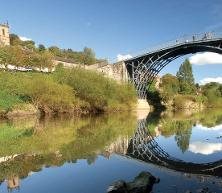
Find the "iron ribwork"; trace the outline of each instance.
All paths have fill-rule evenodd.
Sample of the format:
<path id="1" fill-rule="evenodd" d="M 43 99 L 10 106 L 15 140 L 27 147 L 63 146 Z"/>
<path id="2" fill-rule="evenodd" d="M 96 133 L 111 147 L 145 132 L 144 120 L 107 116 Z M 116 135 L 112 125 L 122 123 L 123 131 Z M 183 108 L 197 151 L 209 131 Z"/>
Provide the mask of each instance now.
<path id="1" fill-rule="evenodd" d="M 174 60 L 178 58 L 187 54 L 193 54 L 199 52 L 205 52 L 207 51 L 222 54 L 222 35 L 215 35 L 208 33 L 201 35 L 188 37 L 181 39 L 179 39 L 168 45 L 166 45 L 155 50 L 150 51 L 132 58 L 124 61 L 128 74 L 129 79 L 134 85 L 138 93 L 138 97 L 142 99 L 146 99 L 147 95 L 147 91 L 154 80 L 160 71 L 167 65 Z"/>
<path id="2" fill-rule="evenodd" d="M 194 174 L 202 174 L 207 175 L 222 176 L 222 159 L 214 162 L 199 164 L 198 163 L 186 162 L 170 155 L 163 149 L 162 149 L 156 141 L 154 137 L 150 134 L 149 129 L 146 122 L 146 118 L 138 121 L 138 126 L 136 131 L 134 135 L 130 141 L 129 144 L 126 155 L 134 159 L 136 159 L 149 163 L 153 163 L 153 164 L 161 166 L 178 171 Z"/>

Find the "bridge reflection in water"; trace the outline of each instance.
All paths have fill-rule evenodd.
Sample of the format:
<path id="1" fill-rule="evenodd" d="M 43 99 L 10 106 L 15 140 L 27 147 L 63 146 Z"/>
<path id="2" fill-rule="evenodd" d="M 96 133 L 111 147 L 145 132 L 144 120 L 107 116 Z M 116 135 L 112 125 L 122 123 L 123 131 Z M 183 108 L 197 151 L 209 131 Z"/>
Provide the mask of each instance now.
<path id="1" fill-rule="evenodd" d="M 222 159 L 219 160 L 214 162 L 205 163 L 197 164 L 199 163 L 186 162 L 177 158 L 175 158 L 167 153 L 163 148 L 161 148 L 155 140 L 153 136 L 150 134 L 149 129 L 147 126 L 146 119 L 143 119 L 138 121 L 138 126 L 133 137 L 132 138 L 129 142 L 128 148 L 126 154 L 126 156 L 146 162 L 161 166 L 178 171 L 193 174 L 200 174 L 218 176 L 222 177 Z"/>

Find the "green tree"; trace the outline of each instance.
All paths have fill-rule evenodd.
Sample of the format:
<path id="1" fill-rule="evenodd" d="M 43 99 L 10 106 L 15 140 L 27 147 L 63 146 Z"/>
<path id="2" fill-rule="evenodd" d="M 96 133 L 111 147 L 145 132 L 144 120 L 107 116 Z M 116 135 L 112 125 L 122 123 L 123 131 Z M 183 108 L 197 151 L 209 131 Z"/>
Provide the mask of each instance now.
<path id="1" fill-rule="evenodd" d="M 14 34 L 10 34 L 10 45 L 14 46 L 15 45 L 21 45 L 21 41 L 22 42 L 19 37 L 18 35 Z"/>
<path id="2" fill-rule="evenodd" d="M 207 97 L 207 100 L 208 106 L 215 107 L 221 107 L 222 105 L 222 85 L 218 83 L 214 82 L 213 82 L 205 84 L 201 87 L 202 89 L 202 91 L 203 95 Z"/>
<path id="3" fill-rule="evenodd" d="M 24 48 L 32 50 L 35 50 L 35 42 L 32 40 L 22 41 L 19 37 L 18 35 L 14 34 L 10 34 L 10 45 L 13 46 L 22 46 Z"/>
<path id="4" fill-rule="evenodd" d="M 9 46 L 3 46 L 5 47 L 1 47 L 0 50 L 0 64 L 6 66 L 8 65 L 10 61 L 11 53 L 9 52 L 10 48 Z"/>
<path id="5" fill-rule="evenodd" d="M 24 50 L 19 46 L 11 46 L 10 48 L 9 46 L 8 54 L 9 58 L 8 59 L 8 64 L 11 64 L 16 66 L 17 67 L 25 66 L 24 65 L 24 60 L 26 56 L 24 53 Z"/>
<path id="6" fill-rule="evenodd" d="M 176 75 L 179 80 L 180 84 L 180 93 L 185 94 L 190 94 L 194 93 L 195 89 L 195 85 L 193 73 L 192 68 L 192 66 L 188 59 L 186 59 L 181 65 L 179 69 L 179 70 Z"/>
<path id="7" fill-rule="evenodd" d="M 83 61 L 85 65 L 90 65 L 95 63 L 96 62 L 95 53 L 93 50 L 93 49 L 85 47 L 83 51 Z"/>
<path id="8" fill-rule="evenodd" d="M 193 127 L 191 125 L 188 129 L 184 130 L 177 129 L 179 130 L 176 132 L 175 139 L 177 143 L 178 146 L 183 153 L 189 148 L 189 144 L 192 130 L 191 128 Z"/>
<path id="9" fill-rule="evenodd" d="M 23 47 L 19 45 L 15 46 L 9 46 L 1 47 L 0 50 L 0 64 L 4 65 L 6 68 L 9 64 L 19 67 L 37 68 L 44 69 L 42 68 L 47 68 L 51 69 L 54 67 L 53 60 L 52 62 L 53 57 L 51 53 L 49 51 L 39 52 L 35 50 L 26 49 Z"/>
<path id="10" fill-rule="evenodd" d="M 55 56 L 61 56 L 61 50 L 56 46 L 52 46 L 47 49 Z"/>
<path id="11" fill-rule="evenodd" d="M 39 44 L 38 46 L 38 50 L 41 52 L 45 51 L 46 49 L 44 45 L 43 44 Z"/>
<path id="12" fill-rule="evenodd" d="M 164 101 L 168 101 L 168 100 L 172 99 L 175 94 L 178 94 L 180 88 L 179 81 L 177 77 L 170 74 L 168 74 L 164 75 L 161 79 L 160 89 L 161 97 L 162 97 Z"/>

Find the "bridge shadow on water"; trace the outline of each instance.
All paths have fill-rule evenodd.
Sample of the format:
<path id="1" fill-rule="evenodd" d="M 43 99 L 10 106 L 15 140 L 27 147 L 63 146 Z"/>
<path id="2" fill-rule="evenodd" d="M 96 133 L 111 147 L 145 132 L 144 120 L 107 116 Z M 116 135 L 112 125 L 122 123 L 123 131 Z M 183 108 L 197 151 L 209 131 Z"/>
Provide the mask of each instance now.
<path id="1" fill-rule="evenodd" d="M 129 142 L 127 151 L 126 156 L 135 159 L 148 163 L 151 163 L 163 167 L 177 171 L 192 174 L 196 174 L 209 175 L 213 176 L 222 177 L 222 159 L 213 162 L 205 163 L 199 163 L 187 162 L 183 160 L 174 157 L 164 150 L 164 147 L 160 147 L 160 146 L 150 132 L 148 124 L 150 119 L 152 119 L 149 114 L 146 119 L 138 120 L 137 128 L 133 136 Z M 159 115 L 161 113 L 156 111 L 155 115 Z"/>

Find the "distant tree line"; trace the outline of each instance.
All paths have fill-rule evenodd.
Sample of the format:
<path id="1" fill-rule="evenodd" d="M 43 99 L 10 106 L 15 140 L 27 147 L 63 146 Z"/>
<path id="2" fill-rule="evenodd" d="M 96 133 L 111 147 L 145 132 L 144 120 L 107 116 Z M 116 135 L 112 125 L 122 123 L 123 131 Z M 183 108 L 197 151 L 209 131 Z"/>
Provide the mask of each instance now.
<path id="1" fill-rule="evenodd" d="M 222 84 L 214 82 L 203 85 L 195 84 L 193 73 L 192 66 L 187 58 L 180 66 L 178 71 L 175 76 L 171 74 L 167 74 L 161 77 L 159 88 L 155 88 L 154 84 L 148 92 L 148 99 L 152 103 L 163 103 L 165 104 L 170 103 L 176 107 L 181 106 L 184 102 L 189 100 L 195 102 L 199 103 L 204 104 L 209 107 L 222 106 Z M 153 101 L 154 98 L 157 101 Z"/>
<path id="2" fill-rule="evenodd" d="M 78 63 L 86 65 L 91 65 L 96 63 L 100 61 L 101 60 L 96 59 L 95 53 L 92 48 L 85 47 L 82 52 L 81 50 L 80 52 L 74 51 L 71 49 L 61 49 L 56 46 L 52 46 L 48 48 L 48 51 L 54 56 L 59 58 L 68 59 L 74 63 Z M 41 50 L 45 50 L 43 45 L 39 45 L 38 49 Z"/>
<path id="3" fill-rule="evenodd" d="M 47 68 L 51 69 L 53 66 L 53 59 L 63 59 L 63 60 L 67 59 L 71 62 L 86 65 L 91 65 L 95 63 L 102 61 L 97 59 L 96 60 L 95 52 L 90 48 L 86 47 L 81 51 L 74 51 L 71 49 L 61 49 L 56 46 L 52 46 L 47 48 L 42 44 L 35 46 L 35 42 L 31 40 L 26 41 L 22 41 L 18 36 L 14 34 L 10 34 L 10 46 L 0 47 L 0 64 L 7 66 L 7 65 L 11 64 L 17 67 L 36 68 Z"/>
<path id="4" fill-rule="evenodd" d="M 25 48 L 18 45 L 13 46 L 9 46 L 1 47 L 0 50 L 0 64 L 5 66 L 7 68 L 8 65 L 12 65 L 16 67 L 23 67 L 30 68 L 35 69 L 33 68 L 38 68 L 42 69 L 43 68 L 47 68 L 51 69 L 53 67 L 53 63 L 52 58 L 53 60 L 53 56 L 49 51 L 41 52 L 40 52 L 36 50 L 30 50 L 31 44 L 28 43 L 29 48 Z"/>

